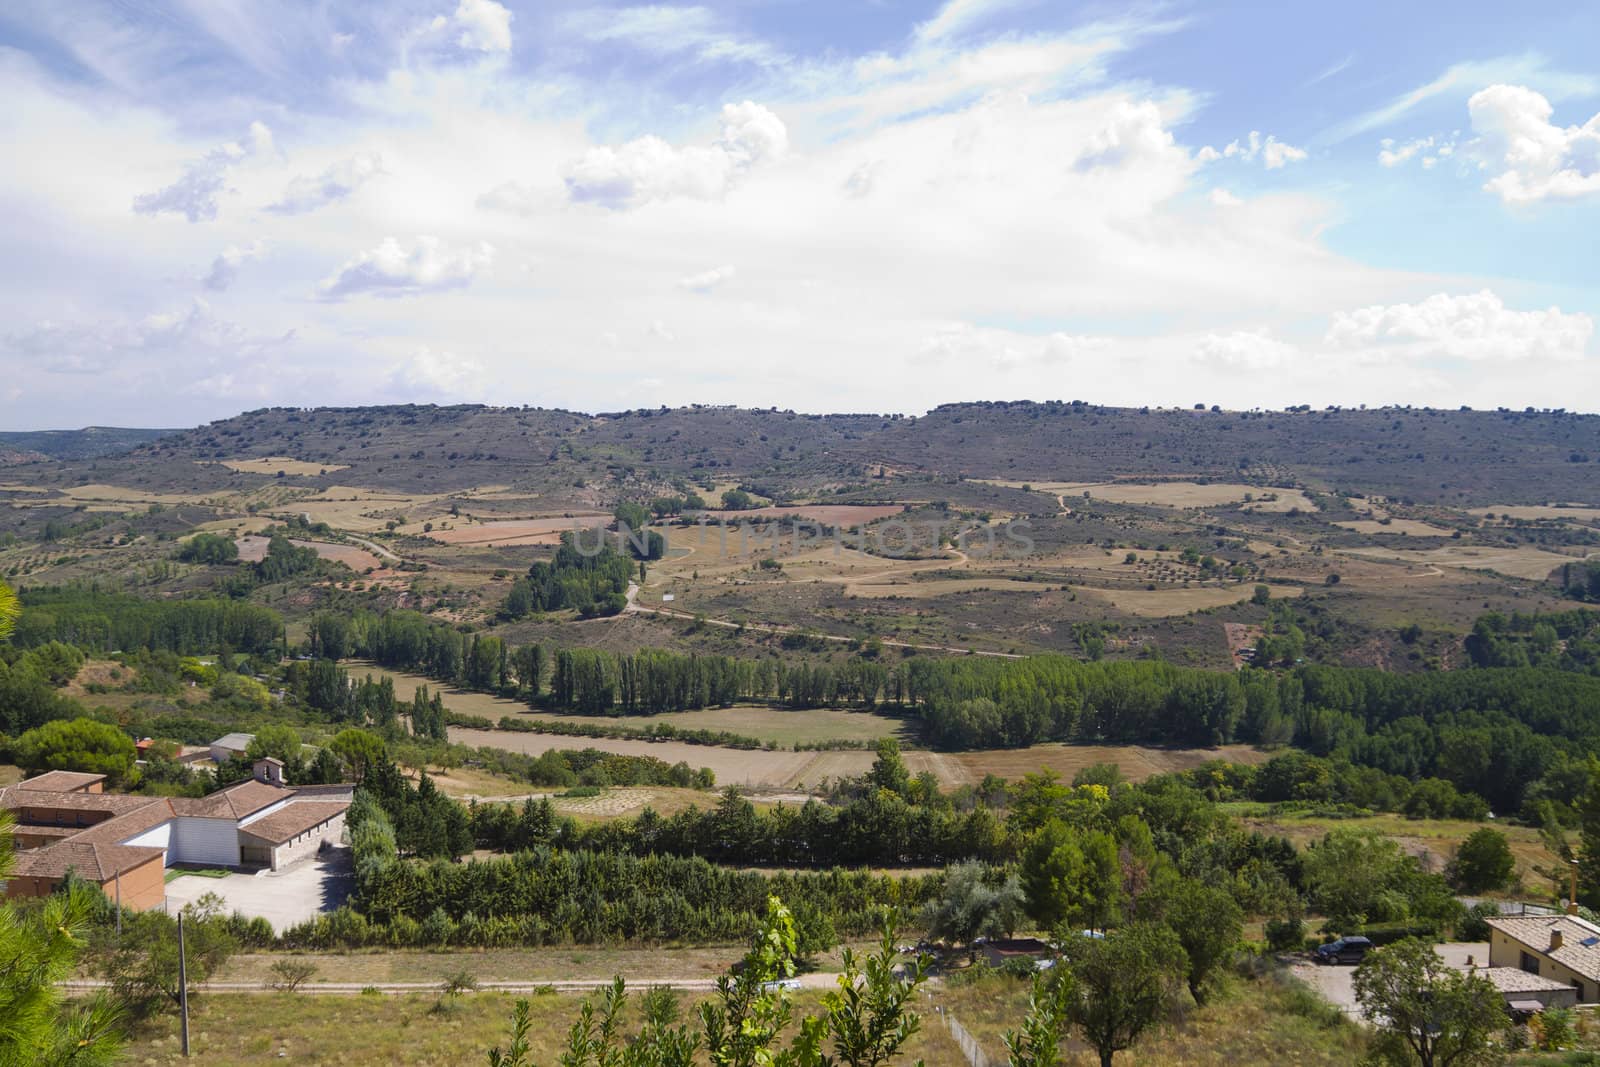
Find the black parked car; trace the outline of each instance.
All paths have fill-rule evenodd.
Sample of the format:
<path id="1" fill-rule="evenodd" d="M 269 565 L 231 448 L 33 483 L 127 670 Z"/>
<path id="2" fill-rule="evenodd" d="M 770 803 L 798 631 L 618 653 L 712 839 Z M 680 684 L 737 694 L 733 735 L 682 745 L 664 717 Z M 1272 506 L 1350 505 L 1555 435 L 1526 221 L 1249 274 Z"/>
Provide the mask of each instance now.
<path id="1" fill-rule="evenodd" d="M 1318 946 L 1314 951 L 1315 962 L 1326 964 L 1360 964 L 1373 946 L 1369 939 L 1363 936 L 1345 936 L 1333 942 Z"/>

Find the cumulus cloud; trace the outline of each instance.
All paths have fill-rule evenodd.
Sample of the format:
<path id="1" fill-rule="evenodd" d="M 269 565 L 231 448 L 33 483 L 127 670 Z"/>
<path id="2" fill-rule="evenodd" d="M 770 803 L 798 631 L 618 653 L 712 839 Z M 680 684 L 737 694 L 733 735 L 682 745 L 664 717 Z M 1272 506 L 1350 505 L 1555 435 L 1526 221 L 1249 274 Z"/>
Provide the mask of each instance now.
<path id="1" fill-rule="evenodd" d="M 1456 146 L 1454 139 L 1432 136 L 1400 142 L 1392 138 L 1385 138 L 1381 141 L 1378 161 L 1382 167 L 1391 168 L 1403 165 L 1412 159 L 1420 157 L 1421 165 L 1426 169 L 1430 169 L 1443 159 L 1449 158 L 1455 154 Z"/>
<path id="2" fill-rule="evenodd" d="M 1089 140 L 1079 165 L 1086 167 L 1135 165 L 1145 161 L 1158 160 L 1173 151 L 1175 142 L 1170 132 L 1166 129 L 1160 109 L 1154 101 L 1137 102 L 1122 101 L 1115 105 L 1107 122 Z"/>
<path id="3" fill-rule="evenodd" d="M 469 286 L 479 272 L 492 264 L 494 247 L 485 242 L 454 250 L 433 236 L 419 236 L 406 248 L 395 237 L 388 237 L 376 248 L 359 254 L 346 262 L 335 274 L 320 283 L 318 290 L 322 300 L 335 301 L 364 293 L 385 297 L 409 296 Z"/>
<path id="4" fill-rule="evenodd" d="M 1456 296 L 1440 293 L 1414 304 L 1376 305 L 1335 314 L 1325 342 L 1340 349 L 1380 348 L 1404 355 L 1477 361 L 1574 360 L 1583 358 L 1594 331 L 1593 319 L 1585 313 L 1564 313 L 1557 307 L 1528 311 L 1511 310 L 1490 290 Z"/>
<path id="5" fill-rule="evenodd" d="M 1303 149 L 1278 140 L 1273 134 L 1264 136 L 1258 131 L 1251 131 L 1245 139 L 1232 141 L 1220 151 L 1210 146 L 1203 147 L 1195 155 L 1200 162 L 1210 162 L 1224 158 L 1250 163 L 1260 160 L 1267 170 L 1281 169 L 1289 163 L 1303 161 L 1308 158 L 1308 153 Z"/>
<path id="6" fill-rule="evenodd" d="M 376 153 L 362 153 L 334 164 L 317 176 L 297 176 L 288 184 L 279 200 L 267 206 L 265 210 L 277 214 L 290 215 L 306 213 L 347 198 L 366 182 L 383 173 L 382 157 Z"/>
<path id="7" fill-rule="evenodd" d="M 511 23 L 514 17 L 511 11 L 493 0 L 460 0 L 452 15 L 437 15 L 427 27 L 431 34 L 450 38 L 460 49 L 490 53 L 508 53 L 512 47 Z"/>
<path id="8" fill-rule="evenodd" d="M 580 202 L 593 202 L 612 209 L 635 207 L 653 201 L 680 197 L 710 200 L 720 198 L 747 173 L 762 164 L 782 157 L 788 150 L 788 133 L 784 122 L 770 110 L 749 100 L 722 108 L 722 135 L 713 145 L 676 147 L 655 136 L 644 136 L 614 148 L 603 146 L 591 149 L 569 167 L 564 178 L 570 199 Z"/>
<path id="9" fill-rule="evenodd" d="M 226 291 L 236 280 L 240 266 L 246 261 L 259 257 L 264 250 L 264 245 L 259 241 L 254 241 L 247 245 L 229 245 L 214 259 L 207 273 L 200 280 L 206 289 L 217 292 Z"/>
<path id="10" fill-rule="evenodd" d="M 1474 147 L 1483 167 L 1494 174 L 1483 188 L 1510 204 L 1575 198 L 1600 193 L 1600 113 L 1592 117 L 1582 126 L 1560 127 L 1552 124 L 1553 106 L 1541 93 L 1518 85 L 1496 84 L 1474 94 L 1467 103 L 1472 126 L 1478 138 Z"/>
<path id="11" fill-rule="evenodd" d="M 1264 328 L 1256 330 L 1243 330 L 1224 333 L 1210 333 L 1202 337 L 1196 344 L 1193 355 L 1199 361 L 1224 367 L 1257 370 L 1278 368 L 1292 362 L 1298 354 L 1296 347 L 1276 339 Z"/>
<path id="12" fill-rule="evenodd" d="M 270 129 L 258 121 L 251 123 L 245 139 L 220 146 L 186 167 L 183 175 L 169 186 L 134 197 L 133 210 L 138 214 L 155 215 L 169 213 L 182 214 L 191 222 L 215 220 L 218 213 L 220 195 L 226 190 L 229 171 L 238 163 L 249 157 L 269 153 L 274 149 Z"/>

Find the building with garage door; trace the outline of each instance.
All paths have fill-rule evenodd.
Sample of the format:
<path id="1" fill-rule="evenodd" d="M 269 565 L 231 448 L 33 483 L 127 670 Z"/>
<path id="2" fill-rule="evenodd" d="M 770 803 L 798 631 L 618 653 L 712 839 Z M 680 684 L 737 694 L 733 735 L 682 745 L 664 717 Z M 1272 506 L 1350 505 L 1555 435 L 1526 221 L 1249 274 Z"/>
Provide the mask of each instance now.
<path id="1" fill-rule="evenodd" d="M 279 869 L 340 838 L 351 795 L 351 786 L 296 789 L 282 784 L 282 763 L 270 758 L 255 762 L 253 778 L 200 798 L 130 796 L 103 792 L 104 776 L 53 771 L 0 791 L 0 806 L 15 816 L 16 870 L 5 886 L 6 896 L 43 896 L 53 891 L 70 870 L 101 887 L 109 896 L 137 909 L 161 906 L 165 899 L 165 869 L 177 865 Z"/>

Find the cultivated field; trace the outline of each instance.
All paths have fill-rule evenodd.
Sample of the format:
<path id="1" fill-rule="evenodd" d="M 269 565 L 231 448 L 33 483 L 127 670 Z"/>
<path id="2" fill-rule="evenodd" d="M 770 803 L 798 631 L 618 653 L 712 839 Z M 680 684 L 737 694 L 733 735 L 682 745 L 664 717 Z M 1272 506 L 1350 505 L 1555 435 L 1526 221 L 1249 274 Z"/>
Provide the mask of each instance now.
<path id="1" fill-rule="evenodd" d="M 318 476 L 349 469 L 347 465 L 310 462 L 287 457 L 273 456 L 253 459 L 212 461 L 233 471 L 275 476 L 281 473 L 286 476 Z"/>
<path id="2" fill-rule="evenodd" d="M 1508 576 L 1537 581 L 1545 580 L 1556 568 L 1585 559 L 1584 555 L 1564 555 L 1529 546 L 1501 547 L 1452 545 L 1436 549 L 1420 551 L 1393 550 L 1381 548 L 1358 548 L 1338 549 L 1341 553 L 1378 559 L 1389 559 L 1428 566 L 1491 570 Z"/>
<path id="3" fill-rule="evenodd" d="M 709 767 L 720 785 L 735 784 L 764 789 L 800 789 L 817 786 L 825 780 L 857 776 L 869 769 L 875 757 L 871 751 L 795 752 L 733 749 L 668 741 L 655 742 L 585 738 L 451 727 L 450 741 L 471 746 L 489 746 L 536 755 L 554 749 L 592 748 L 621 754 L 651 756 L 669 763 L 683 762 L 694 768 Z M 1213 758 L 1247 763 L 1263 761 L 1268 756 L 1244 745 L 1213 749 L 1170 749 L 1145 747 L 1045 744 L 1026 749 L 944 753 L 916 750 L 903 753 L 910 773 L 932 772 L 945 787 L 980 783 L 988 773 L 1011 779 L 1048 768 L 1068 779 L 1082 768 L 1099 763 L 1116 763 L 1131 780 L 1193 767 Z"/>
<path id="4" fill-rule="evenodd" d="M 561 533 L 579 530 L 589 531 L 610 521 L 610 515 L 594 513 L 511 520 L 496 520 L 466 523 L 459 519 L 447 520 L 448 526 L 442 523 L 424 536 L 445 544 L 458 545 L 553 545 L 559 543 Z"/>
<path id="5" fill-rule="evenodd" d="M 1514 506 L 1500 505 L 1470 510 L 1471 514 L 1485 517 L 1492 515 L 1501 518 L 1532 520 L 1551 519 L 1568 519 L 1587 522 L 1600 521 L 1600 508 L 1575 505 L 1524 505 Z"/>
<path id="6" fill-rule="evenodd" d="M 370 551 L 357 546 L 317 541 L 290 539 L 295 546 L 314 549 L 319 557 L 345 564 L 358 573 L 363 572 L 369 568 L 378 569 L 384 566 L 383 561 Z M 246 536 L 238 539 L 239 559 L 246 562 L 255 562 L 264 559 L 270 542 L 268 538 L 257 536 Z"/>
<path id="7" fill-rule="evenodd" d="M 1453 531 L 1424 522 L 1408 519 L 1389 519 L 1385 521 L 1368 519 L 1334 522 L 1332 525 L 1367 535 L 1400 534 L 1417 537 L 1449 537 Z"/>
<path id="8" fill-rule="evenodd" d="M 1194 611 L 1234 604 L 1249 599 L 1253 594 L 1254 582 L 1234 585 L 1183 588 L 1171 587 L 1154 589 L 1103 589 L 1084 586 L 1074 588 L 1078 594 L 1108 603 L 1120 611 L 1139 617 L 1166 617 L 1184 615 Z M 1269 585 L 1273 598 L 1296 597 L 1304 592 L 1300 586 Z"/>
<path id="9" fill-rule="evenodd" d="M 1088 493 L 1091 498 L 1116 503 L 1150 505 L 1184 509 L 1203 508 L 1246 502 L 1247 497 L 1253 498 L 1247 506 L 1252 510 L 1267 512 L 1286 512 L 1294 507 L 1309 513 L 1317 510 L 1312 501 L 1301 491 L 1239 484 L 1174 481 L 1145 484 L 1120 482 L 1102 483 L 1063 483 L 1050 489 L 1070 496 Z"/>
<path id="10" fill-rule="evenodd" d="M 726 522 L 797 519 L 846 528 L 871 522 L 903 513 L 904 507 L 899 505 L 804 504 L 799 505 L 770 506 L 741 510 L 709 510 L 704 513 L 709 518 Z"/>

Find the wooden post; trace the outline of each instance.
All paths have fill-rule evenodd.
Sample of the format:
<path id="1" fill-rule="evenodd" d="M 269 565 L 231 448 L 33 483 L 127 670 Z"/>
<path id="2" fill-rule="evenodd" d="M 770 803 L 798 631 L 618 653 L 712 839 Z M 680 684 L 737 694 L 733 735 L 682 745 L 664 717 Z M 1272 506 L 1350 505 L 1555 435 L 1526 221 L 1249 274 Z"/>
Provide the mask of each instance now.
<path id="1" fill-rule="evenodd" d="M 119 945 L 122 934 L 122 901 L 120 887 L 120 865 L 114 873 L 116 914 L 116 935 Z"/>
<path id="2" fill-rule="evenodd" d="M 1578 911 L 1577 894 L 1578 860 L 1575 858 L 1570 861 L 1569 880 L 1570 889 L 1568 904 L 1565 912 L 1570 915 L 1576 915 Z"/>
<path id="3" fill-rule="evenodd" d="M 190 1044 L 185 949 L 183 915 L 181 909 L 178 918 L 179 975 L 182 1055 L 186 1058 L 190 1056 Z"/>

